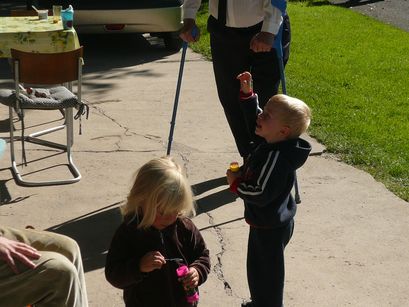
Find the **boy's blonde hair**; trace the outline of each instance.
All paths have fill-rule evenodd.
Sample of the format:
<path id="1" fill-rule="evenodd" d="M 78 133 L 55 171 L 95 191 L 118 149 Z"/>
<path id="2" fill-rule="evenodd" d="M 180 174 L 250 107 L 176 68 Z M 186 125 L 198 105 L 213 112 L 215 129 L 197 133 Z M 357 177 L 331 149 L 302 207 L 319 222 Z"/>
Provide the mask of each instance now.
<path id="1" fill-rule="evenodd" d="M 272 112 L 276 113 L 284 125 L 288 126 L 290 129 L 289 139 L 298 137 L 307 130 L 310 124 L 311 118 L 311 111 L 307 104 L 299 99 L 282 94 L 277 94 L 270 98 L 266 106 Z"/>
<path id="2" fill-rule="evenodd" d="M 164 157 L 151 160 L 142 166 L 137 172 L 133 186 L 127 198 L 127 202 L 121 209 L 123 216 L 135 216 L 142 217 L 137 227 L 140 228 L 148 228 L 153 224 L 158 210 L 164 215 L 177 213 L 182 216 L 195 215 L 192 191 L 190 186 L 182 171 L 181 167 L 170 157 Z"/>

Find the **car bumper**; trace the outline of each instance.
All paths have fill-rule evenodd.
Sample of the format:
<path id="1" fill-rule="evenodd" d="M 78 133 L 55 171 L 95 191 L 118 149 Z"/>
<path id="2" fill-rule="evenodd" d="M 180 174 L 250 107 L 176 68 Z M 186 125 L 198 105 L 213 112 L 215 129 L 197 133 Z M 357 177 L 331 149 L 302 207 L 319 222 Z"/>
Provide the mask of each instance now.
<path id="1" fill-rule="evenodd" d="M 167 32 L 174 32 L 179 30 L 182 26 L 182 6 L 178 7 L 129 10 L 75 10 L 74 15 L 74 27 L 78 33 L 107 33 L 111 32 L 138 33 Z M 123 25 L 123 28 L 119 27 L 112 27 L 112 25 Z M 113 28 L 118 28 L 114 30 Z"/>

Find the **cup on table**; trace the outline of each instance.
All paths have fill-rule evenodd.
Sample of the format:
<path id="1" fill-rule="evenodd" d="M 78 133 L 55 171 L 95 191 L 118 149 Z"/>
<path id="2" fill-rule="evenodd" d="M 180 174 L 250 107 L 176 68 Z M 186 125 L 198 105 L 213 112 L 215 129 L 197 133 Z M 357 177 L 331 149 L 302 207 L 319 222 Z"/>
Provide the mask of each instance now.
<path id="1" fill-rule="evenodd" d="M 61 18 L 63 26 L 63 29 L 66 30 L 72 29 L 73 25 L 73 12 L 71 11 L 63 10 L 61 13 Z"/>
<path id="2" fill-rule="evenodd" d="M 37 11 L 39 19 L 40 20 L 47 20 L 48 18 L 48 10 L 39 10 Z"/>
<path id="3" fill-rule="evenodd" d="M 62 6 L 60 5 L 53 5 L 53 22 L 56 23 L 60 21 L 61 20 L 61 16 Z"/>

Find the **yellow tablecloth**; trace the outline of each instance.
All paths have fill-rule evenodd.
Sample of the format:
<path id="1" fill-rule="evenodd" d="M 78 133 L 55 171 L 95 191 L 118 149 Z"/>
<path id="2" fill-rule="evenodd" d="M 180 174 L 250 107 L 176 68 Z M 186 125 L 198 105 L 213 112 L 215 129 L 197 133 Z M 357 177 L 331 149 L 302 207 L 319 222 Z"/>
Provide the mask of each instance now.
<path id="1" fill-rule="evenodd" d="M 24 51 L 30 52 L 53 53 L 73 50 L 79 48 L 80 46 L 77 34 L 74 29 L 68 30 L 63 30 L 61 20 L 57 23 L 53 23 L 51 15 L 47 20 L 39 20 L 37 16 L 29 16 L 25 17 L 0 17 L 0 57 L 6 58 L 11 57 L 10 50 L 12 48 Z"/>

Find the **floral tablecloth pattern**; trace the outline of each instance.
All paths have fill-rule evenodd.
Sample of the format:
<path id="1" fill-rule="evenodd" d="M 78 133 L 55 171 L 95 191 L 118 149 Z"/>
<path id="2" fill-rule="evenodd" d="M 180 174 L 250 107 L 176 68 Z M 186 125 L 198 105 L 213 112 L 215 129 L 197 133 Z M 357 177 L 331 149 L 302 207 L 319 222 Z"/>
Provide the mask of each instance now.
<path id="1" fill-rule="evenodd" d="M 63 30 L 61 20 L 57 23 L 53 23 L 51 16 L 46 20 L 39 20 L 37 16 L 27 16 L 25 17 L 0 17 L 0 58 L 6 58 L 11 57 L 10 50 L 12 48 L 24 51 L 30 52 L 53 53 L 73 50 L 79 48 L 80 46 L 77 34 L 74 29 L 68 30 Z"/>

